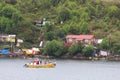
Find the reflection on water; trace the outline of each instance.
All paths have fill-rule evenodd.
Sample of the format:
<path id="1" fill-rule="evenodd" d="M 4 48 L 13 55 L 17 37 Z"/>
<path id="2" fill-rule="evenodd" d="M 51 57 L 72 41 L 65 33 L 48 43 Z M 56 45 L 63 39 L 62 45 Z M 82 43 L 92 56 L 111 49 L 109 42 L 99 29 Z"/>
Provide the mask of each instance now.
<path id="1" fill-rule="evenodd" d="M 73 60 L 56 60 L 57 64 L 58 65 L 54 68 L 50 69 L 38 68 L 40 69 L 27 68 L 23 67 L 24 64 L 29 62 L 33 59 L 0 59 L 0 79 L 3 80 L 116 80 L 120 79 L 120 75 L 119 77 L 120 71 L 120 62 L 115 62 L 99 61 L 89 61 Z"/>

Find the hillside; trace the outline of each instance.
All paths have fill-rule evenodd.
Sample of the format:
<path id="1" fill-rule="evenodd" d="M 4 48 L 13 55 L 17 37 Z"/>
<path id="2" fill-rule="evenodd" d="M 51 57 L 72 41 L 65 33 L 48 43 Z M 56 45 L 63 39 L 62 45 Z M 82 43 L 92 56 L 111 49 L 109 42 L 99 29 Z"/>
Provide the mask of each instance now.
<path id="1" fill-rule="evenodd" d="M 30 1 L 24 0 L 1 0 L 0 7 L 0 33 L 9 34 L 16 34 L 17 36 L 25 41 L 25 46 L 29 47 L 31 45 L 38 45 L 41 40 L 50 41 L 54 40 L 63 41 L 65 40 L 65 36 L 69 34 L 92 34 L 96 36 L 96 38 L 101 39 L 99 38 L 106 39 L 111 39 L 111 45 L 114 46 L 119 46 L 120 44 L 119 42 L 120 38 L 120 37 L 117 36 L 120 36 L 120 11 L 119 0 L 103 0 L 107 2 L 110 1 L 111 4 L 102 2 L 99 0 L 28 0 Z M 44 19 L 47 23 L 48 24 L 44 25 L 43 21 Z M 35 20 L 36 21 L 41 24 L 36 24 Z M 113 3 L 113 1 L 117 2 L 118 3 Z"/>
<path id="2" fill-rule="evenodd" d="M 102 0 L 100 1 L 111 2 L 120 3 L 120 0 Z"/>

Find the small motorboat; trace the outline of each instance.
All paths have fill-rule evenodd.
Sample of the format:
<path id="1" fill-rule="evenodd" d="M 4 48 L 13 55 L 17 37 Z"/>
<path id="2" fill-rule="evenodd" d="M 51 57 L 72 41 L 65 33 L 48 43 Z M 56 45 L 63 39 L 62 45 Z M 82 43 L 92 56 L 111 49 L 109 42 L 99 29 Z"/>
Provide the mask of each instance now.
<path id="1" fill-rule="evenodd" d="M 51 63 L 43 64 L 35 64 L 37 65 L 31 64 L 30 63 L 28 64 L 23 65 L 28 68 L 54 68 L 56 66 L 56 62 L 49 62 Z"/>

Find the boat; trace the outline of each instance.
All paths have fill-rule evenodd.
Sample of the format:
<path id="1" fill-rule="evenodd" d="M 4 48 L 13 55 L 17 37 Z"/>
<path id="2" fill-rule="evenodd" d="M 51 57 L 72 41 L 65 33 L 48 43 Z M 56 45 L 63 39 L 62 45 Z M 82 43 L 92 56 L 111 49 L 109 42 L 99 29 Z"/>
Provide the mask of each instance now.
<path id="1" fill-rule="evenodd" d="M 27 68 L 54 68 L 56 66 L 56 62 L 50 62 L 52 63 L 42 64 L 41 65 L 39 64 L 40 65 L 28 64 L 23 65 Z"/>

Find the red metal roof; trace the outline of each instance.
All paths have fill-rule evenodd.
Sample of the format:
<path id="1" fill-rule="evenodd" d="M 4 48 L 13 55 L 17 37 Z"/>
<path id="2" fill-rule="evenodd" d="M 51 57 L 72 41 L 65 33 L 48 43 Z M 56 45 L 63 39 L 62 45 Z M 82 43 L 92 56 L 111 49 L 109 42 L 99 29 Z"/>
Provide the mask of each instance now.
<path id="1" fill-rule="evenodd" d="M 90 39 L 94 38 L 94 35 L 67 35 L 66 38 L 72 38 L 80 40 L 86 39 Z"/>

